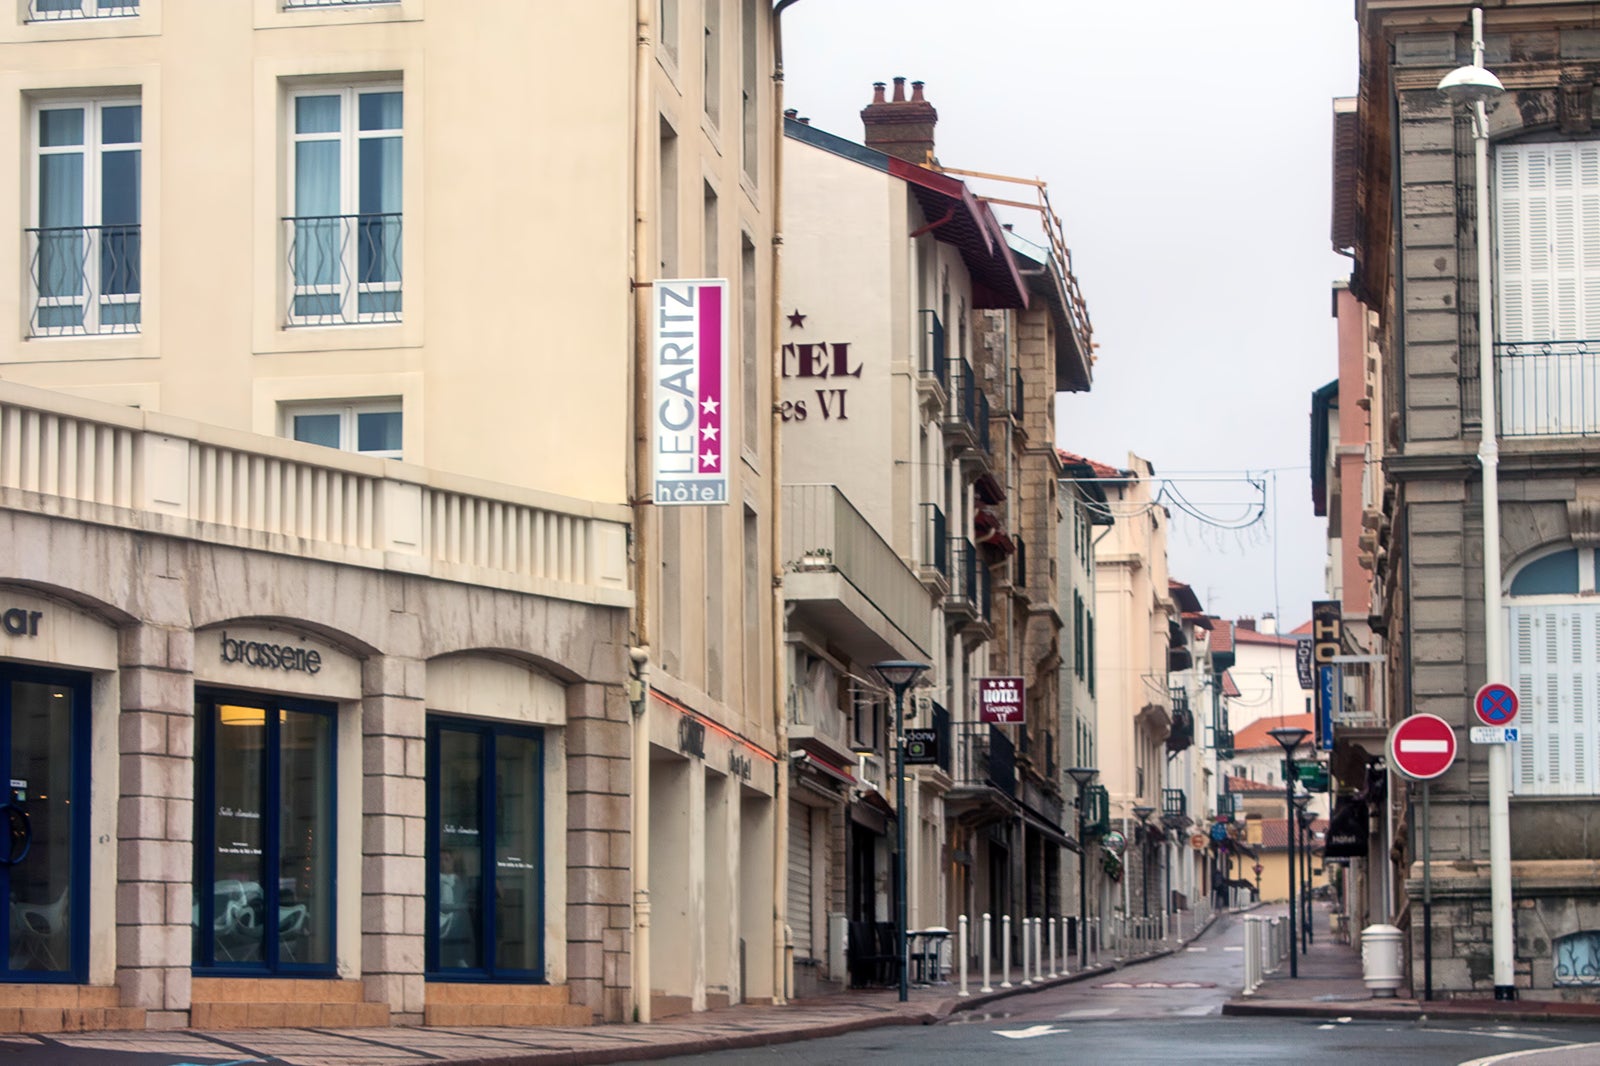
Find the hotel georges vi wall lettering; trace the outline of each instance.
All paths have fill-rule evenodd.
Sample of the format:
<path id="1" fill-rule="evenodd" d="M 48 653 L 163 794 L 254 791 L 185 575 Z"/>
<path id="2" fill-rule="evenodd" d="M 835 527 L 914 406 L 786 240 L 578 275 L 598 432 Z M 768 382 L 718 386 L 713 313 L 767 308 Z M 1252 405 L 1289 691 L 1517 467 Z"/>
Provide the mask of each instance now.
<path id="1" fill-rule="evenodd" d="M 848 342 L 788 342 L 781 346 L 781 372 L 783 379 L 823 383 L 811 389 L 812 395 L 779 401 L 780 416 L 784 422 L 805 422 L 815 413 L 825 420 L 848 421 L 848 383 L 861 377 L 862 365 L 858 359 L 853 359 Z M 790 329 L 803 329 L 806 316 L 797 310 L 787 315 Z M 838 385 L 826 384 L 838 380 Z"/>

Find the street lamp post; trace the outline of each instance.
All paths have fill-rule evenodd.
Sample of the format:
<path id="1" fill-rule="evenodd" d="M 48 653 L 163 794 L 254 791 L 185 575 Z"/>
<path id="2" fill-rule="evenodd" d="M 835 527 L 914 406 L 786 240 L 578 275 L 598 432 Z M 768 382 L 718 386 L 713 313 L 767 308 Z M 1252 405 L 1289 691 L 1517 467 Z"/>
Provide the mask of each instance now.
<path id="1" fill-rule="evenodd" d="M 1153 806 L 1135 805 L 1131 810 L 1140 823 L 1141 892 L 1141 910 L 1143 918 L 1149 918 L 1148 903 L 1148 866 L 1150 855 L 1150 840 L 1151 830 L 1148 819 L 1154 810 Z"/>
<path id="2" fill-rule="evenodd" d="M 907 1002 L 909 993 L 909 964 L 907 940 L 907 897 L 906 792 L 905 751 L 903 732 L 905 694 L 928 668 L 926 664 L 897 660 L 875 663 L 873 669 L 893 692 L 895 700 L 897 844 L 897 878 L 896 940 L 899 957 L 899 1002 Z"/>
<path id="3" fill-rule="evenodd" d="M 1296 921 L 1295 860 L 1296 810 L 1294 800 L 1295 766 L 1293 751 L 1309 734 L 1308 730 L 1296 727 L 1277 727 L 1267 732 L 1284 749 L 1285 791 L 1287 820 L 1286 831 L 1288 846 L 1289 927 L 1290 941 L 1290 976 L 1295 979 L 1298 975 L 1298 939 L 1295 926 Z"/>
<path id="4" fill-rule="evenodd" d="M 1079 847 L 1079 874 L 1078 945 L 1080 957 L 1080 971 L 1087 968 L 1087 937 L 1086 922 L 1087 914 L 1086 891 L 1088 855 L 1085 839 L 1086 817 L 1086 791 L 1098 773 L 1097 768 L 1073 767 L 1066 770 L 1067 774 L 1076 784 L 1077 836 Z"/>
<path id="5" fill-rule="evenodd" d="M 1470 65 L 1453 70 L 1442 79 L 1437 89 L 1454 104 L 1470 108 L 1475 159 L 1475 237 L 1477 265 L 1480 419 L 1479 455 L 1482 484 L 1484 626 L 1486 682 L 1498 681 L 1505 647 L 1501 609 L 1501 559 L 1497 469 L 1498 451 L 1493 355 L 1492 285 L 1487 152 L 1487 103 L 1505 92 L 1496 76 L 1483 67 L 1483 28 L 1481 7 L 1472 11 L 1473 57 Z M 1509 745 L 1488 745 L 1489 844 L 1493 981 L 1496 1000 L 1515 1000 L 1509 829 Z"/>
<path id="6" fill-rule="evenodd" d="M 1302 793 L 1295 796 L 1296 816 L 1296 828 L 1300 835 L 1301 870 L 1300 874 L 1301 894 L 1301 950 L 1309 950 L 1312 923 L 1311 919 L 1310 880 L 1311 867 L 1310 844 L 1310 828 L 1313 817 L 1308 809 L 1311 798 L 1310 793 Z"/>

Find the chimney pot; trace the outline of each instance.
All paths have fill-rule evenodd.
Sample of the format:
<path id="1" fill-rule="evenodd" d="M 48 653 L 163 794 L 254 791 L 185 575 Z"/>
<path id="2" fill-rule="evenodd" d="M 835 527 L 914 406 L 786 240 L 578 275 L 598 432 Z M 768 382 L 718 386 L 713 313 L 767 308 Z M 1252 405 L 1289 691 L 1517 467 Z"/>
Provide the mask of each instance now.
<path id="1" fill-rule="evenodd" d="M 873 103 L 881 104 L 886 102 L 885 92 L 886 88 L 886 83 L 882 82 L 875 82 L 873 85 L 874 92 Z"/>
<path id="2" fill-rule="evenodd" d="M 894 87 L 893 102 L 906 102 L 905 91 L 906 77 L 894 77 L 893 80 Z"/>
<path id="3" fill-rule="evenodd" d="M 789 108 L 783 112 L 785 118 L 792 120 L 798 118 L 798 113 L 797 109 Z"/>
<path id="4" fill-rule="evenodd" d="M 808 117 L 800 117 L 798 120 L 801 125 L 810 126 L 812 120 Z"/>
<path id="5" fill-rule="evenodd" d="M 925 83 L 919 80 L 911 83 L 913 92 L 911 100 L 915 102 L 923 102 L 924 98 L 923 91 Z"/>

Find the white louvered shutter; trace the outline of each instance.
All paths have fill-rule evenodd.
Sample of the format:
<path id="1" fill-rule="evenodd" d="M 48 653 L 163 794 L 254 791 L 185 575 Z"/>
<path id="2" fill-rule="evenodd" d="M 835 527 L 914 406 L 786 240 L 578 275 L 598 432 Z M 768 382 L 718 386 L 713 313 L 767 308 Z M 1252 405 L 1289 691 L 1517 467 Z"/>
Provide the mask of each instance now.
<path id="1" fill-rule="evenodd" d="M 1522 733 L 1515 751 L 1515 790 L 1522 795 L 1593 795 L 1600 791 L 1600 751 L 1597 747 L 1597 730 L 1600 726 L 1600 607 L 1583 605 L 1522 608 L 1512 610 L 1513 675 L 1522 708 L 1518 721 Z"/>
<path id="2" fill-rule="evenodd" d="M 788 923 L 792 932 L 795 958 L 813 958 L 812 869 L 811 809 L 803 804 L 790 800 L 787 896 Z"/>

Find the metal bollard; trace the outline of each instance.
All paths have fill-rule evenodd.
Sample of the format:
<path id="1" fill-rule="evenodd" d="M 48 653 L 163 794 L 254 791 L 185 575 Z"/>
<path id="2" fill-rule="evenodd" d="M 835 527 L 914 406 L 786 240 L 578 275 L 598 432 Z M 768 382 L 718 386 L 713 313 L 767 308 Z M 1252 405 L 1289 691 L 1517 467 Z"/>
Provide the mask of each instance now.
<path id="1" fill-rule="evenodd" d="M 963 914 L 958 917 L 959 997 L 969 997 L 968 982 L 968 976 L 969 920 L 967 915 Z"/>
<path id="2" fill-rule="evenodd" d="M 1031 936 L 1033 919 L 1024 916 L 1020 922 L 1021 960 L 1022 977 L 1020 983 L 1025 986 L 1033 984 L 1030 968 Z"/>
<path id="3" fill-rule="evenodd" d="M 991 915 L 985 911 L 982 916 L 982 937 L 983 983 L 979 992 L 986 994 L 993 991 L 991 983 L 992 939 Z"/>
<path id="4" fill-rule="evenodd" d="M 1010 980 L 1011 962 L 1011 933 L 1012 919 L 1010 915 L 1003 915 L 1001 919 L 1001 932 L 1002 944 L 1001 948 L 1002 966 L 1002 977 L 1001 988 L 1009 988 L 1014 986 Z"/>
<path id="5" fill-rule="evenodd" d="M 1244 972 L 1243 995 L 1253 995 L 1262 981 L 1261 942 L 1261 919 L 1252 915 L 1245 918 Z"/>
<path id="6" fill-rule="evenodd" d="M 1057 951 L 1058 919 L 1052 916 L 1048 921 L 1047 938 L 1049 943 L 1050 965 L 1049 978 L 1054 979 L 1060 975 L 1057 966 L 1058 955 Z"/>

